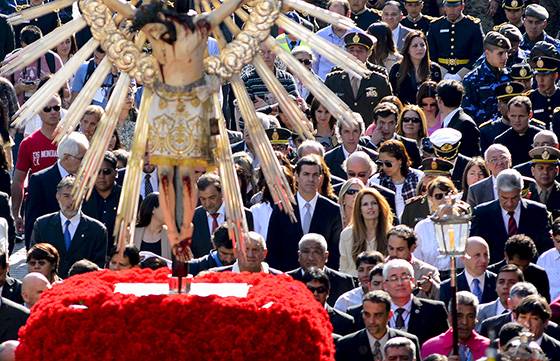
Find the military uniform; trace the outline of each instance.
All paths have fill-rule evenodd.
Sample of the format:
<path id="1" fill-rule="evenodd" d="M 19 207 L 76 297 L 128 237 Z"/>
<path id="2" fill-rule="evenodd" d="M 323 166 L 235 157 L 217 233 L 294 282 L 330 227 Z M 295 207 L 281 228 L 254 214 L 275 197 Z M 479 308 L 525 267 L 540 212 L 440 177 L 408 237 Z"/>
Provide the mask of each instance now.
<path id="1" fill-rule="evenodd" d="M 393 94 L 388 79 L 384 76 L 376 72 L 372 72 L 368 77 L 360 80 L 355 93 L 352 84 L 354 80 L 350 74 L 341 70 L 337 70 L 327 74 L 325 85 L 330 89 L 352 109 L 352 111 L 360 113 L 365 123 L 370 124 L 373 119 L 373 110 L 382 98 Z M 365 47 L 369 50 L 373 46 L 373 42 L 368 35 L 359 33 L 349 33 L 344 38 L 347 47 L 354 45 L 360 45 Z"/>
<path id="2" fill-rule="evenodd" d="M 407 200 L 401 217 L 401 223 L 410 227 L 414 229 L 415 225 L 420 221 L 426 218 L 430 215 L 430 208 L 428 199 L 426 195 L 422 196 L 418 196 L 411 198 Z"/>
<path id="3" fill-rule="evenodd" d="M 532 183 L 529 187 L 528 198 L 534 201 L 542 203 L 547 207 L 548 211 L 552 213 L 553 219 L 555 219 L 560 216 L 560 182 L 555 181 L 548 189 L 543 189 L 536 183 Z M 532 168 L 537 164 L 550 164 L 558 168 L 560 161 L 560 151 L 554 147 L 546 146 L 533 148 L 529 153 L 531 157 Z"/>
<path id="4" fill-rule="evenodd" d="M 560 105 L 560 88 L 555 85 L 555 92 L 548 96 L 541 94 L 536 88 L 529 93 L 529 97 L 532 103 L 534 117 L 542 121 L 546 124 L 546 129 L 550 129 L 553 118 L 554 109 Z M 558 61 L 549 58 L 541 57 L 533 58 L 535 65 L 535 72 L 537 73 L 546 74 L 553 73 L 558 71 Z"/>
<path id="5" fill-rule="evenodd" d="M 530 124 L 524 134 L 520 134 L 514 131 L 513 128 L 510 128 L 496 138 L 495 143 L 503 144 L 505 146 L 510 150 L 513 166 L 523 163 L 529 160 L 529 151 L 532 147 L 534 137 L 541 129 Z"/>
<path id="6" fill-rule="evenodd" d="M 418 18 L 419 19 L 413 19 L 409 16 L 404 17 L 401 21 L 402 25 L 411 29 L 422 31 L 425 35 L 426 33 L 427 35 L 430 24 L 434 19 L 433 17 L 421 14 Z"/>
<path id="7" fill-rule="evenodd" d="M 463 16 L 457 21 L 452 23 L 445 17 L 436 18 L 430 25 L 428 33 L 428 41 L 431 60 L 446 68 L 451 74 L 455 74 L 462 68 L 472 69 L 476 61 L 483 52 L 483 32 L 480 24 L 480 20 L 470 16 Z"/>
<path id="8" fill-rule="evenodd" d="M 512 81 L 517 82 L 524 85 L 524 90 L 527 92 L 532 89 L 533 75 L 533 70 L 529 63 L 524 62 L 522 63 L 515 64 L 508 68 L 509 74 Z"/>
<path id="9" fill-rule="evenodd" d="M 560 41 L 549 35 L 544 31 L 538 38 L 533 40 L 529 39 L 527 33 L 524 33 L 522 42 L 520 46 L 523 50 L 527 50 L 529 51 L 534 47 L 536 43 L 540 41 L 544 41 L 553 44 L 560 52 Z M 531 4 L 526 7 L 524 17 L 532 17 L 539 20 L 543 21 L 548 20 L 549 16 L 548 12 L 543 6 L 536 4 Z"/>
<path id="10" fill-rule="evenodd" d="M 378 10 L 365 8 L 364 10 L 357 14 L 353 13 L 351 14 L 351 18 L 356 24 L 362 30 L 366 31 L 370 25 L 376 22 L 381 21 L 381 12 Z"/>

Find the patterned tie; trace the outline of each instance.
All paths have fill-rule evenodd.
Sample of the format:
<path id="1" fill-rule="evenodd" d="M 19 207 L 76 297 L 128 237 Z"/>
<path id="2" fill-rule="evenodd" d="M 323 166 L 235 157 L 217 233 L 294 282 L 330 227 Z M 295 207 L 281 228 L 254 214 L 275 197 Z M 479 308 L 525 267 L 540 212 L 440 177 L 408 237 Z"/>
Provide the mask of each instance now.
<path id="1" fill-rule="evenodd" d="M 66 220 L 64 226 L 64 233 L 63 233 L 65 244 L 66 250 L 69 250 L 71 243 L 72 240 L 71 235 L 69 231 L 69 226 L 71 223 L 71 221 L 70 220 Z"/>
<path id="2" fill-rule="evenodd" d="M 403 316 L 404 311 L 405 313 L 405 309 L 403 308 L 398 308 L 396 311 L 397 316 L 396 317 L 395 325 L 396 329 L 402 330 L 405 329 L 405 322 Z"/>
<path id="3" fill-rule="evenodd" d="M 509 218 L 510 216 L 508 223 L 508 236 L 510 237 L 517 234 L 518 228 L 517 230 L 517 225 L 516 221 L 514 217 L 514 212 L 508 212 Z"/>
<path id="4" fill-rule="evenodd" d="M 309 233 L 312 215 L 311 212 L 311 205 L 308 201 L 304 206 L 305 210 L 302 226 L 303 233 L 305 234 Z"/>
<path id="5" fill-rule="evenodd" d="M 460 361 L 473 361 L 473 356 L 471 351 L 469 347 L 465 345 L 461 344 L 459 346 L 459 357 Z"/>
<path id="6" fill-rule="evenodd" d="M 383 359 L 383 357 L 381 351 L 381 345 L 379 341 L 377 339 L 374 343 L 373 356 L 373 360 L 376 361 L 382 361 Z"/>
<path id="7" fill-rule="evenodd" d="M 145 197 L 151 193 L 153 192 L 153 188 L 150 181 L 150 173 L 146 174 L 144 178 L 145 186 L 145 190 L 144 197 Z"/>
<path id="8" fill-rule="evenodd" d="M 212 215 L 211 213 L 212 221 L 212 225 L 211 234 L 213 234 L 216 229 L 217 228 L 219 227 L 218 222 L 217 220 L 220 214 L 218 213 L 213 213 Z"/>
<path id="9" fill-rule="evenodd" d="M 478 298 L 479 302 L 482 302 L 482 291 L 480 287 L 480 283 L 479 279 L 473 279 L 472 284 L 473 294 Z"/>

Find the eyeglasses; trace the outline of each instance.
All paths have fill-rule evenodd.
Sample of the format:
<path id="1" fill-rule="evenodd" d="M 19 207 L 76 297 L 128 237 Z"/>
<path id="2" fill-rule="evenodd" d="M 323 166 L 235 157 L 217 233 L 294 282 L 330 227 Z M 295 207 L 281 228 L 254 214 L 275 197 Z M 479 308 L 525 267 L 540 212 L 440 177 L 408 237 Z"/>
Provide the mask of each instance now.
<path id="1" fill-rule="evenodd" d="M 50 110 L 53 110 L 57 112 L 60 111 L 61 107 L 60 105 L 55 105 L 57 106 L 47 106 L 43 108 L 43 111 L 47 113 L 50 112 L 52 111 Z"/>
<path id="2" fill-rule="evenodd" d="M 347 195 L 353 195 L 359 192 L 359 190 L 355 189 L 348 189 L 346 192 Z"/>
<path id="3" fill-rule="evenodd" d="M 433 194 L 433 197 L 437 200 L 441 200 L 447 195 L 443 193 L 435 193 L 437 194 Z"/>
<path id="4" fill-rule="evenodd" d="M 365 172 L 356 173 L 354 172 L 348 171 L 347 173 L 350 178 L 363 178 L 368 177 L 368 174 Z"/>
<path id="5" fill-rule="evenodd" d="M 317 287 L 307 286 L 308 289 L 313 293 L 317 292 L 318 293 L 322 294 L 327 292 L 327 288 L 323 286 Z"/>
<path id="6" fill-rule="evenodd" d="M 412 279 L 412 276 L 407 274 L 404 274 L 399 277 L 400 276 L 392 276 L 387 279 L 388 282 L 392 282 L 394 283 L 400 281 L 404 282 L 408 281 Z"/>
<path id="7" fill-rule="evenodd" d="M 29 260 L 27 263 L 28 265 L 32 267 L 39 266 L 41 267 L 46 265 L 47 263 L 47 261 L 45 260 Z"/>
<path id="8" fill-rule="evenodd" d="M 420 118 L 414 117 L 405 117 L 402 119 L 403 123 L 413 122 L 411 123 L 419 123 L 421 122 Z"/>
<path id="9" fill-rule="evenodd" d="M 435 107 L 438 105 L 435 103 L 426 103 L 422 102 L 421 105 L 423 107 Z"/>
<path id="10" fill-rule="evenodd" d="M 311 63 L 312 63 L 310 59 L 298 59 L 299 62 L 304 64 L 305 65 L 311 65 Z"/>
<path id="11" fill-rule="evenodd" d="M 488 160 L 488 162 L 494 164 L 502 162 L 505 162 L 511 160 L 506 156 L 500 156 L 496 158 L 492 158 Z"/>
<path id="12" fill-rule="evenodd" d="M 376 161 L 376 164 L 380 165 L 378 166 L 383 166 L 389 168 L 391 168 L 393 166 L 392 162 L 388 161 L 383 161 L 380 160 Z"/>
<path id="13" fill-rule="evenodd" d="M 114 170 L 111 168 L 103 168 L 99 170 L 98 175 L 101 175 L 102 174 L 107 176 L 108 175 L 112 174 Z"/>

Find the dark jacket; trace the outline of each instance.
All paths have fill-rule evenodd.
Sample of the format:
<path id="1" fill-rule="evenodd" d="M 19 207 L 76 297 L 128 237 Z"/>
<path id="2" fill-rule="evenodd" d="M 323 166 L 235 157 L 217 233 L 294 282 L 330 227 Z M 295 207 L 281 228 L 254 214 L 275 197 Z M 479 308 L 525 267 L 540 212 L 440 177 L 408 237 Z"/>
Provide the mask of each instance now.
<path id="1" fill-rule="evenodd" d="M 336 361 L 369 361 L 373 360 L 373 356 L 368 337 L 366 333 L 366 328 L 348 335 L 338 340 L 336 344 Z M 396 337 L 406 337 L 414 343 L 416 347 L 416 359 L 421 360 L 419 354 L 420 346 L 419 339 L 413 334 L 390 328 L 386 329 L 389 334 L 389 339 Z"/>
<path id="2" fill-rule="evenodd" d="M 334 270 L 326 266 L 325 265 L 324 271 L 328 278 L 330 283 L 330 290 L 329 295 L 327 299 L 327 304 L 334 306 L 335 302 L 342 294 L 355 288 L 356 284 L 355 279 L 350 275 L 340 272 Z M 293 270 L 286 273 L 296 280 L 302 281 L 303 277 L 303 270 L 300 266 L 299 268 Z"/>
<path id="3" fill-rule="evenodd" d="M 531 262 L 527 267 L 523 270 L 524 280 L 533 284 L 537 289 L 540 295 L 546 298 L 549 303 L 550 301 L 550 286 L 548 276 L 545 270 L 541 267 Z M 502 267 L 506 265 L 506 261 L 502 260 L 501 262 L 488 266 L 488 270 L 497 274 Z"/>
<path id="4" fill-rule="evenodd" d="M 497 278 L 496 274 L 492 272 L 486 271 L 485 274 L 484 287 L 482 290 L 482 298 L 480 303 L 485 303 L 493 301 L 498 297 L 496 291 L 496 282 Z M 451 299 L 451 295 L 450 278 L 441 283 L 440 288 L 440 299 L 446 306 Z M 457 275 L 457 291 L 471 291 L 464 271 Z"/>
<path id="5" fill-rule="evenodd" d="M 23 306 L 8 299 L 2 297 L 0 303 L 0 343 L 9 340 L 18 340 L 18 331 L 26 322 L 29 315 L 29 310 Z"/>
<path id="6" fill-rule="evenodd" d="M 12 277 L 7 276 L 4 285 L 3 285 L 1 297 L 6 298 L 12 301 L 22 305 L 25 303 L 22 297 L 21 290 L 22 282 Z"/>
<path id="7" fill-rule="evenodd" d="M 461 143 L 458 151 L 465 156 L 470 157 L 479 156 L 481 155 L 480 138 L 480 132 L 476 124 L 472 118 L 461 109 L 453 115 L 447 127 L 456 129 L 462 133 Z"/>
<path id="8" fill-rule="evenodd" d="M 328 304 L 325 304 L 325 308 L 329 316 L 330 321 L 333 327 L 333 333 L 343 336 L 347 335 L 353 332 L 353 327 L 354 321 L 353 317 L 345 313 L 335 309 Z"/>
<path id="9" fill-rule="evenodd" d="M 347 173 L 343 170 L 342 165 L 345 160 L 343 149 L 342 150 L 343 145 L 339 145 L 325 154 L 324 159 L 332 175 L 334 175 L 343 179 L 347 179 Z M 373 161 L 376 161 L 378 157 L 378 153 L 358 144 L 356 151 L 365 151 Z"/>

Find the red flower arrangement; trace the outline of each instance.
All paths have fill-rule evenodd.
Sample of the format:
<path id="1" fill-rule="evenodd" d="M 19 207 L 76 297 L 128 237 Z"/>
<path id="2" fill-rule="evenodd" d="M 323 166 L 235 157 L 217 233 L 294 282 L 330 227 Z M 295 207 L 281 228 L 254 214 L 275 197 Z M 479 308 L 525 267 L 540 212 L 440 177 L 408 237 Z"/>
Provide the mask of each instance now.
<path id="1" fill-rule="evenodd" d="M 221 283 L 246 283 L 252 285 L 246 298 L 184 295 L 155 295 L 140 297 L 112 292 L 116 283 L 167 283 L 168 269 L 153 271 L 145 269 L 114 272 L 106 270 L 74 276 L 44 293 L 33 309 L 27 323 L 20 331 L 20 344 L 16 352 L 17 361 L 77 360 L 82 361 L 132 360 L 137 361 L 195 360 L 246 361 L 267 360 L 334 361 L 334 347 L 331 335 L 332 329 L 326 312 L 314 299 L 302 283 L 293 280 L 288 276 L 275 276 L 263 274 L 214 273 L 195 278 L 192 282 Z"/>

